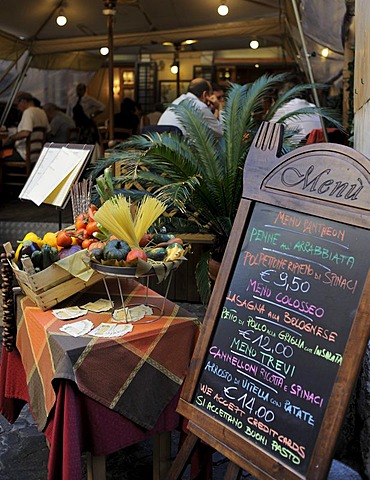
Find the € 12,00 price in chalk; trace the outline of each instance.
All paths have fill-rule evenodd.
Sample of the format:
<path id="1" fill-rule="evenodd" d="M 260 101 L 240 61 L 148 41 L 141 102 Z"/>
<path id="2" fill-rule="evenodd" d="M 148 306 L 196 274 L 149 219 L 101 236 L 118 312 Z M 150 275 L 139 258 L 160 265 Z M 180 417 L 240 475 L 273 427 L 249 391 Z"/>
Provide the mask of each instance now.
<path id="1" fill-rule="evenodd" d="M 359 252 L 364 251 L 366 243 L 365 231 L 359 228 L 257 203 L 254 209 L 220 313 L 206 356 L 192 402 L 196 406 L 230 427 L 245 438 L 271 453 L 280 461 L 304 474 L 307 470 L 315 443 L 359 302 L 368 267 Z"/>

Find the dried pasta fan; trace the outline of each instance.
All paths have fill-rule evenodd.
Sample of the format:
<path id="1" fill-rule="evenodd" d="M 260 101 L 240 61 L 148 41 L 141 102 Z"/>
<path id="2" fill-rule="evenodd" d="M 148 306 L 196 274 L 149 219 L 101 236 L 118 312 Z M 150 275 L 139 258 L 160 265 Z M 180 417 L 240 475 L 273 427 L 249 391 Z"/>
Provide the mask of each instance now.
<path id="1" fill-rule="evenodd" d="M 166 205 L 154 197 L 149 196 L 145 196 L 142 201 L 134 205 L 122 195 L 117 195 L 103 204 L 95 214 L 95 220 L 101 224 L 106 229 L 118 238 L 127 242 L 131 249 L 140 249 L 139 242 L 148 229 L 166 209 Z"/>

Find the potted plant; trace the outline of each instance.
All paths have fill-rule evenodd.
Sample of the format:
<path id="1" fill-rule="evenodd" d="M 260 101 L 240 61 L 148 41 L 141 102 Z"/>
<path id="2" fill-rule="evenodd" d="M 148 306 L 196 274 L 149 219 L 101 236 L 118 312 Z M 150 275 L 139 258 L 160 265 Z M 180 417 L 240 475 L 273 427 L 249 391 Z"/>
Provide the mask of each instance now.
<path id="1" fill-rule="evenodd" d="M 117 162 L 124 162 L 125 174 L 114 180 L 124 184 L 133 181 L 144 189 L 159 197 L 177 210 L 179 216 L 198 226 L 200 231 L 210 233 L 215 237 L 211 250 L 204 254 L 197 266 L 196 277 L 199 294 L 203 302 L 207 304 L 211 290 L 211 283 L 208 272 L 209 259 L 213 258 L 217 261 L 221 261 L 233 223 L 242 193 L 243 167 L 249 149 L 259 125 L 258 113 L 264 99 L 273 89 L 287 78 L 287 74 L 264 75 L 253 83 L 245 85 L 231 84 L 228 90 L 223 118 L 224 126 L 224 137 L 217 142 L 208 126 L 204 122 L 198 109 L 189 100 L 172 107 L 181 120 L 187 133 L 186 137 L 165 133 L 154 133 L 133 136 L 113 149 L 109 158 L 99 161 L 94 167 L 93 176 L 97 176 L 108 166 Z M 274 104 L 265 119 L 271 118 L 282 103 L 296 96 L 300 91 L 310 89 L 312 85 L 301 85 L 292 89 Z M 322 115 L 334 121 L 325 109 L 311 108 L 290 113 L 289 116 L 318 112 Z M 287 131 L 285 135 L 285 150 L 293 146 L 289 140 L 294 132 Z"/>

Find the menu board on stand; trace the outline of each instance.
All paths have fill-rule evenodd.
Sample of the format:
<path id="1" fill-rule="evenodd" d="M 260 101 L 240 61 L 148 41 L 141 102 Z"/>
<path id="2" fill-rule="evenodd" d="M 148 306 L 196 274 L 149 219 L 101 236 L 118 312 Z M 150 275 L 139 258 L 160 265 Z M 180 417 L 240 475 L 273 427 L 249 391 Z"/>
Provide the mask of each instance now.
<path id="1" fill-rule="evenodd" d="M 62 213 L 71 198 L 72 185 L 79 180 L 91 159 L 95 146 L 86 144 L 61 144 L 52 142 L 45 144 L 37 161 L 30 175 L 19 196 L 21 200 L 31 201 L 37 205 L 46 204 L 55 206 L 58 210 L 59 218 L 59 229 L 62 229 Z"/>
<path id="2" fill-rule="evenodd" d="M 259 130 L 246 161 L 244 172 L 243 196 L 206 314 L 203 327 L 177 409 L 188 421 L 189 436 L 172 467 L 168 479 L 177 479 L 197 441 L 201 439 L 231 460 L 227 478 L 236 478 L 242 468 L 260 479 L 323 479 L 327 477 L 336 443 L 370 333 L 368 315 L 370 304 L 369 248 L 370 242 L 370 162 L 363 155 L 345 146 L 333 144 L 318 144 L 300 148 L 279 158 L 278 151 L 283 131 L 280 125 L 264 123 Z"/>

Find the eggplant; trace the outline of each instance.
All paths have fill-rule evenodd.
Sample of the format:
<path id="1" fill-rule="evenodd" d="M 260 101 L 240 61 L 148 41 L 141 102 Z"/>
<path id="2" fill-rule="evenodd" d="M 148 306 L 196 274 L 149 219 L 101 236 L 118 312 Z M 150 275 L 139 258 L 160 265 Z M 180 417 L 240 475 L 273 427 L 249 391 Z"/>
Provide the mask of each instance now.
<path id="1" fill-rule="evenodd" d="M 60 260 L 76 253 L 80 251 L 81 251 L 82 247 L 79 245 L 73 245 L 69 247 L 65 247 L 60 250 L 58 254 Z"/>
<path id="2" fill-rule="evenodd" d="M 34 251 L 40 251 L 40 247 L 37 243 L 30 240 L 26 240 L 22 242 L 22 247 L 19 253 L 19 259 L 17 263 L 18 267 L 22 270 L 23 266 L 21 261 L 22 257 L 29 257 L 31 258 Z"/>

